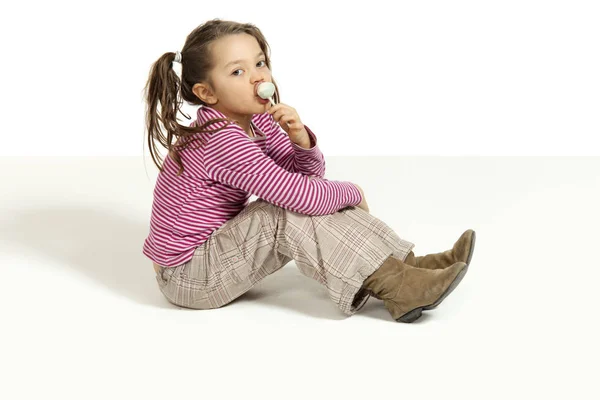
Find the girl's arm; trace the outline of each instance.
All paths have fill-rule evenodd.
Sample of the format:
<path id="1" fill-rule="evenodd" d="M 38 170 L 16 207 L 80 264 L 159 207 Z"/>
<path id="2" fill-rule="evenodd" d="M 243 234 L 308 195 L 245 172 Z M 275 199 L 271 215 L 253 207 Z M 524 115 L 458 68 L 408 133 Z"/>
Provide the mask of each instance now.
<path id="1" fill-rule="evenodd" d="M 292 173 L 278 165 L 250 140 L 245 132 L 240 128 L 233 127 L 229 129 L 224 129 L 218 135 L 214 135 L 206 142 L 202 163 L 209 178 L 216 181 L 242 190 L 282 207 L 299 213 L 311 215 L 321 215 L 330 214 L 344 207 L 357 205 L 361 203 L 363 199 L 359 189 L 351 182 L 320 179 L 312 179 L 308 176 L 300 173 Z"/>
<path id="2" fill-rule="evenodd" d="M 270 130 L 268 130 L 268 139 L 269 143 L 267 155 L 273 159 L 276 163 L 290 172 L 298 172 L 307 175 L 312 175 L 324 178 L 326 165 L 324 156 L 318 146 L 316 135 L 308 126 L 304 125 L 311 141 L 311 147 L 307 149 L 297 144 L 292 142 L 278 123 L 274 121 L 272 115 L 268 115 L 270 119 Z"/>

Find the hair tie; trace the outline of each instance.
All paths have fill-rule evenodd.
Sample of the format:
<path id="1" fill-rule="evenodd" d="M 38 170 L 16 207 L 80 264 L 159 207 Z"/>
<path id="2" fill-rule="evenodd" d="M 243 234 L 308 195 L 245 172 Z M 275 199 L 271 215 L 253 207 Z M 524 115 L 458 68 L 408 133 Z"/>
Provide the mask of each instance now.
<path id="1" fill-rule="evenodd" d="M 176 51 L 176 55 L 174 61 L 174 62 L 178 62 L 181 63 L 182 57 L 182 55 L 180 51 Z"/>

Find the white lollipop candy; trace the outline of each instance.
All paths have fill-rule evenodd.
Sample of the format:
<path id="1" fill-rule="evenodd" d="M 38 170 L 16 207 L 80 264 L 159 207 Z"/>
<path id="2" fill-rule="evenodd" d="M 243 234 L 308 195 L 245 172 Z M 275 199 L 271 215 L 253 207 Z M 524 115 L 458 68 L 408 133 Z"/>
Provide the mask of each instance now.
<path id="1" fill-rule="evenodd" d="M 269 99 L 272 105 L 274 106 L 275 104 L 272 98 L 273 95 L 275 91 L 275 86 L 273 83 L 269 82 L 264 82 L 258 85 L 257 92 L 258 96 L 262 98 L 263 99 Z M 289 128 L 289 122 L 286 122 L 286 124 Z"/>
<path id="2" fill-rule="evenodd" d="M 263 99 L 269 99 L 272 105 L 276 105 L 275 104 L 273 100 L 272 97 L 275 92 L 275 86 L 273 83 L 269 82 L 262 82 L 258 87 L 257 92 L 258 96 L 262 98 Z"/>

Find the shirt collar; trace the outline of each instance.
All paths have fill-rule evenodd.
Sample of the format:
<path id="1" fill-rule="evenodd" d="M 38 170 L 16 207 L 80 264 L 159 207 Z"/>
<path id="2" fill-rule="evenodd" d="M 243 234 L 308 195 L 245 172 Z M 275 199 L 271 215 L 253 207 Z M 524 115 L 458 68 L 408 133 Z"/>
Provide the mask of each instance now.
<path id="1" fill-rule="evenodd" d="M 198 108 L 197 113 L 197 119 L 196 126 L 200 126 L 209 121 L 210 120 L 220 118 L 228 119 L 224 114 L 217 110 L 211 107 L 205 105 Z M 224 126 L 228 122 L 218 122 L 213 125 L 215 128 Z"/>
<path id="2" fill-rule="evenodd" d="M 209 106 L 203 105 L 198 108 L 197 113 L 197 119 L 196 126 L 200 126 L 210 120 L 219 118 L 228 119 L 223 113 Z M 227 123 L 226 121 L 222 121 L 217 123 L 212 124 L 210 129 L 219 128 L 226 125 Z M 255 126 L 257 125 L 256 122 L 261 114 L 254 114 L 251 119 Z M 237 126 L 236 124 L 232 126 Z"/>

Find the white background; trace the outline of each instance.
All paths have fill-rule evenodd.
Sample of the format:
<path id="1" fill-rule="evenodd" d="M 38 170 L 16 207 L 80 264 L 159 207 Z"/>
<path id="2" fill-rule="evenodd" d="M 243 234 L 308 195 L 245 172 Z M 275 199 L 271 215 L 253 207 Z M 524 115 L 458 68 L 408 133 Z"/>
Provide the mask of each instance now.
<path id="1" fill-rule="evenodd" d="M 271 46 L 272 72 L 280 87 L 281 101 L 296 108 L 302 120 L 319 135 L 320 147 L 328 155 L 600 155 L 595 137 L 600 133 L 600 76 L 599 3 L 592 1 L 442 1 L 398 2 L 375 1 L 313 2 L 265 1 L 192 1 L 18 2 L 1 5 L 0 30 L 2 38 L 2 134 L 11 145 L 0 146 L 0 155 L 149 155 L 145 147 L 142 91 L 152 63 L 165 53 L 182 49 L 187 34 L 204 21 L 215 17 L 253 23 L 261 29 Z"/>
<path id="2" fill-rule="evenodd" d="M 590 1 L 472 1 L 366 2 L 198 1 L 184 2 L 4 2 L 0 7 L 2 116 L 0 158 L 0 399 L 310 399 L 597 399 L 598 322 L 600 157 L 515 157 L 511 156 L 598 155 L 600 5 Z M 170 304 L 159 291 L 150 260 L 142 255 L 142 244 L 148 233 L 156 170 L 145 147 L 142 91 L 151 65 L 161 54 L 181 49 L 187 34 L 204 21 L 218 17 L 257 24 L 271 45 L 273 69 L 284 102 L 296 108 L 304 122 L 314 130 L 327 160 L 326 178 L 357 182 L 365 192 L 372 213 L 414 244 L 416 256 L 447 250 L 466 228 L 477 231 L 476 249 L 466 278 L 442 304 L 410 325 L 393 321 L 380 301 L 372 298 L 354 317 L 343 316 L 318 283 L 301 275 L 292 261 L 229 306 L 209 311 L 187 310 Z M 327 88 L 321 96 L 312 95 L 310 86 Z"/>

